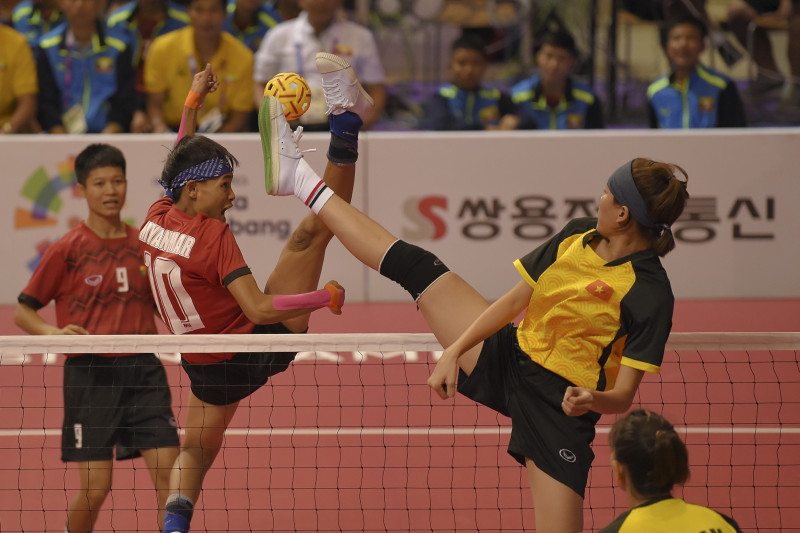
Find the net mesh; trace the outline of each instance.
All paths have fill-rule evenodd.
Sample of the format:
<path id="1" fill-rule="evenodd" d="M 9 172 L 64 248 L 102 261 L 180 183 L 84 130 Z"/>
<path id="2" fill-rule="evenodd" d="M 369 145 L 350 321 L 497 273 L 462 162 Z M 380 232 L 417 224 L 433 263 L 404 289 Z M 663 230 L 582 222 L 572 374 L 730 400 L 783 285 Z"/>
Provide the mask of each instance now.
<path id="1" fill-rule="evenodd" d="M 107 352 L 158 352 L 166 369 L 178 424 L 183 423 L 189 386 L 175 352 L 291 350 L 301 352 L 290 368 L 242 402 L 226 434 L 225 444 L 206 478 L 192 523 L 192 531 L 437 531 L 532 531 L 536 525 L 525 472 L 505 451 L 510 433 L 509 420 L 464 398 L 442 403 L 425 384 L 440 351 L 432 335 L 363 334 L 359 335 L 319 335 L 0 337 L 0 522 L 3 532 L 63 531 L 67 506 L 79 484 L 77 469 L 60 461 L 63 359 L 62 353 Z M 672 334 L 660 375 L 646 374 L 634 404 L 663 413 L 682 433 L 690 452 L 691 480 L 675 494 L 733 516 L 745 531 L 800 533 L 800 334 L 676 334 Z M 143 460 L 114 462 L 113 487 L 96 522 L 95 531 L 157 531 L 155 491 Z M 598 531 L 627 508 L 626 496 L 613 488 L 606 434 L 614 418 L 606 416 L 599 423 L 594 448 L 596 456 L 584 505 L 585 531 Z"/>

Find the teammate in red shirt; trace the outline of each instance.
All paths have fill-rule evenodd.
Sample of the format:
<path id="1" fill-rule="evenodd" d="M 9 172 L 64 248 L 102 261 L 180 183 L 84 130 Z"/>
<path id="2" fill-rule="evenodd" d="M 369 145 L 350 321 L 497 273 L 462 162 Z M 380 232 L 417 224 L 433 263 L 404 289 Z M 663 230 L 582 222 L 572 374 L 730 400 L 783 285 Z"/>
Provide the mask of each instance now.
<path id="1" fill-rule="evenodd" d="M 174 334 L 225 333 L 304 333 L 308 328 L 310 312 L 328 306 L 338 315 L 345 291 L 333 281 L 322 290 L 317 290 L 326 248 L 333 234 L 311 213 L 293 232 L 263 290 L 259 288 L 226 221 L 225 212 L 234 205 L 233 169 L 239 162 L 222 146 L 209 138 L 193 135 L 197 108 L 207 93 L 217 89 L 219 83 L 209 64 L 204 71 L 197 74 L 186 102 L 178 142 L 168 157 L 160 181 L 168 195 L 152 204 L 139 235 L 141 251 L 149 272 L 151 287 L 162 317 Z M 224 432 L 240 401 L 290 365 L 296 353 L 182 353 L 182 365 L 191 381 L 183 446 L 174 466 L 164 525 L 164 532 L 187 532 L 205 475 L 222 447 Z M 357 134 L 372 104 L 347 63 L 337 58 L 317 63 L 325 79 L 336 88 L 334 100 L 326 98 L 331 116 L 331 143 L 322 191 L 330 186 L 348 201 L 352 195 L 357 155 Z M 267 192 L 280 187 L 281 180 L 292 180 L 296 171 L 311 171 L 295 144 L 302 130 L 293 133 L 274 99 L 265 99 L 259 121 L 264 151 Z M 280 157 L 272 158 L 272 149 L 280 145 Z"/>
<path id="2" fill-rule="evenodd" d="M 78 191 L 86 198 L 89 211 L 87 219 L 47 248 L 33 276 L 18 298 L 19 303 L 14 316 L 15 323 L 30 334 L 155 334 L 155 307 L 138 247 L 137 231 L 120 220 L 120 212 L 125 202 L 127 184 L 125 159 L 117 148 L 104 144 L 91 144 L 74 160 Z M 159 517 L 166 500 L 171 465 L 177 456 L 179 443 L 165 371 L 155 354 L 75 354 L 68 356 L 64 366 L 64 421 L 62 431 L 62 461 L 78 463 L 82 486 L 69 505 L 66 528 L 67 533 L 91 533 L 102 504 L 110 490 L 112 479 L 112 460 L 115 446 L 117 460 L 143 456 L 157 489 Z M 56 325 L 49 323 L 38 314 L 38 310 L 54 300 L 56 304 Z"/>

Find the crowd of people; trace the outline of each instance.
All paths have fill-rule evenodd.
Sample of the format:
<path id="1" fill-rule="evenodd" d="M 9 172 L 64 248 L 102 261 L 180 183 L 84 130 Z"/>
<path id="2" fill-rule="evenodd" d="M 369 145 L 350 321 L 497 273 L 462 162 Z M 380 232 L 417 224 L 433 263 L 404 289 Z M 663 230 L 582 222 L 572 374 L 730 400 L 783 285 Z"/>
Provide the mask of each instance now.
<path id="1" fill-rule="evenodd" d="M 211 95 L 198 116 L 198 132 L 255 132 L 256 114 L 266 81 L 279 72 L 295 72 L 306 78 L 314 96 L 311 108 L 294 126 L 301 123 L 307 131 L 327 129 L 319 76 L 314 67 L 314 54 L 325 51 L 348 59 L 376 105 L 364 124 L 365 131 L 386 123 L 387 85 L 378 41 L 369 29 L 348 19 L 344 0 L 213 0 L 3 0 L 0 21 L 0 133 L 162 133 L 176 130 L 181 118 L 183 96 L 190 89 L 192 77 L 210 62 L 221 80 L 221 91 Z M 412 107 L 418 111 L 415 123 L 419 129 L 448 130 L 503 129 L 593 129 L 607 126 L 603 103 L 592 87 L 575 74 L 580 55 L 571 32 L 561 29 L 537 35 L 534 66 L 513 80 L 487 80 L 488 48 L 479 33 L 467 31 L 452 43 L 448 83 L 430 89 L 430 96 Z M 672 68 L 645 90 L 650 128 L 739 127 L 748 124 L 737 82 L 701 63 L 700 57 L 708 42 L 719 50 L 720 27 L 707 16 L 703 0 L 660 1 L 632 3 L 640 17 L 657 18 L 662 26 L 664 51 Z M 792 0 L 732 0 L 728 11 L 729 31 L 752 49 L 757 75 L 748 84 L 748 90 L 763 91 L 783 87 L 783 100 L 800 97 L 795 87 L 800 75 L 800 17 Z M 788 21 L 790 79 L 779 75 L 769 38 L 757 27 L 750 35 L 749 22 L 767 12 Z"/>

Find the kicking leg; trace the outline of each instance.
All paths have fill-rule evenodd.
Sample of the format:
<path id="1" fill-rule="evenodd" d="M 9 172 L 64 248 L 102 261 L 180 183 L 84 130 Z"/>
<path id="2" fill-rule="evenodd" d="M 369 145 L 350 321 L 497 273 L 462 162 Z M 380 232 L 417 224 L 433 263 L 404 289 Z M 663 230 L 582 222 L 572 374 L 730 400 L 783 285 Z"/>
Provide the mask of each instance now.
<path id="1" fill-rule="evenodd" d="M 329 191 L 334 191 L 348 203 L 352 197 L 356 162 L 358 155 L 358 134 L 363 119 L 372 109 L 372 100 L 359 83 L 352 68 L 346 61 L 330 54 L 318 54 L 317 65 L 322 76 L 331 127 L 331 139 L 323 186 Z M 267 294 L 295 294 L 313 291 L 318 288 L 327 246 L 333 236 L 329 229 L 313 214 L 308 214 L 291 235 L 265 288 Z M 296 172 L 312 172 L 297 146 L 303 129 L 292 132 L 278 103 L 273 98 L 265 98 L 258 116 L 265 162 L 265 179 L 268 193 L 284 195 L 283 188 L 292 183 Z M 308 326 L 309 314 L 283 322 L 291 331 L 304 332 Z"/>

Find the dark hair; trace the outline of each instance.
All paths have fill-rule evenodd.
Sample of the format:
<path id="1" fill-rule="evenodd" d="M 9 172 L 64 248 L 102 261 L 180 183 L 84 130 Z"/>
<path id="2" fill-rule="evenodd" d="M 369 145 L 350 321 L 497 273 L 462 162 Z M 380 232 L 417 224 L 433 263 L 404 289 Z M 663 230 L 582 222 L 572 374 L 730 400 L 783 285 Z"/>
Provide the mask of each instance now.
<path id="1" fill-rule="evenodd" d="M 636 158 L 632 165 L 633 177 L 636 187 L 644 200 L 652 220 L 657 225 L 665 225 L 669 227 L 676 221 L 683 211 L 689 196 L 687 189 L 688 175 L 680 166 L 674 164 L 659 162 L 644 158 Z M 652 234 L 654 250 L 663 257 L 676 246 L 671 229 L 661 231 L 657 230 L 648 230 L 640 225 L 641 230 Z M 684 176 L 683 182 L 675 177 L 678 171 Z"/>
<path id="2" fill-rule="evenodd" d="M 222 4 L 223 10 L 227 12 L 227 0 L 217 0 Z M 197 1 L 195 0 L 188 0 L 185 4 L 187 8 Z"/>
<path id="3" fill-rule="evenodd" d="M 231 167 L 238 166 L 238 160 L 221 145 L 205 136 L 197 135 L 183 137 L 169 154 L 163 168 L 161 178 L 162 183 L 171 184 L 176 176 L 182 171 L 216 157 L 225 159 Z M 178 202 L 183 187 L 173 191 L 174 201 Z"/>
<path id="4" fill-rule="evenodd" d="M 698 29 L 701 35 L 701 38 L 705 39 L 708 34 L 708 29 L 706 24 L 701 20 L 695 17 L 687 16 L 685 17 L 676 18 L 669 21 L 666 28 L 666 35 L 668 36 L 672 29 L 677 26 L 686 24 L 691 25 Z"/>
<path id="5" fill-rule="evenodd" d="M 454 52 L 459 49 L 475 50 L 485 57 L 487 56 L 486 46 L 485 42 L 481 36 L 475 33 L 469 32 L 464 32 L 461 36 L 454 41 L 451 46 L 451 52 Z"/>
<path id="6" fill-rule="evenodd" d="M 544 45 L 548 45 L 566 50 L 572 55 L 577 58 L 578 56 L 578 51 L 573 36 L 567 31 L 559 29 L 560 30 L 551 31 L 544 33 L 538 40 L 535 51 L 537 54 Z"/>
<path id="7" fill-rule="evenodd" d="M 615 460 L 626 468 L 632 486 L 641 496 L 657 496 L 670 494 L 675 485 L 683 485 L 689 478 L 688 454 L 686 446 L 671 424 L 660 415 L 641 409 L 637 409 L 616 421 L 610 432 L 609 443 Z"/>
<path id="8" fill-rule="evenodd" d="M 88 177 L 93 169 L 105 167 L 114 167 L 121 168 L 124 176 L 126 172 L 126 161 L 121 151 L 117 148 L 108 144 L 96 143 L 88 146 L 78 154 L 75 160 L 74 169 L 78 183 L 85 186 Z"/>

